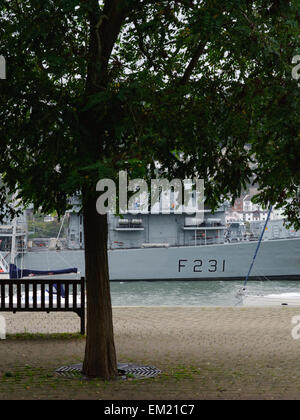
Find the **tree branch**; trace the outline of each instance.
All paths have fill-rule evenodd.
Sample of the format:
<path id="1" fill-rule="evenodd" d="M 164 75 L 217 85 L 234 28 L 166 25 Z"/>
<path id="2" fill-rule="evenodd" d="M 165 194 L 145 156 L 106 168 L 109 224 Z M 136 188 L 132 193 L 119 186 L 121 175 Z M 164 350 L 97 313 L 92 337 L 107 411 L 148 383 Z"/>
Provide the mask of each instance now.
<path id="1" fill-rule="evenodd" d="M 200 41 L 200 42 L 194 53 L 194 54 L 183 75 L 179 82 L 180 85 L 185 85 L 189 80 L 193 71 L 197 64 L 201 55 L 203 54 L 206 45 L 206 41 Z"/>
<path id="2" fill-rule="evenodd" d="M 88 93 L 93 93 L 97 92 L 101 89 L 105 88 L 108 82 L 108 63 L 114 46 L 119 34 L 127 12 L 126 2 L 122 0 L 106 0 L 102 12 L 99 7 L 98 0 L 94 0 L 93 8 L 89 13 L 90 34 L 89 45 L 89 57 L 87 83 L 86 89 Z"/>
<path id="3" fill-rule="evenodd" d="M 103 10 L 103 14 L 108 18 L 104 20 L 99 28 L 99 33 L 101 41 L 102 49 L 102 61 L 104 66 L 107 67 L 109 59 L 115 43 L 118 37 L 120 30 L 128 11 L 127 4 L 124 0 L 106 0 Z"/>
<path id="4" fill-rule="evenodd" d="M 148 61 L 149 65 L 149 67 L 153 67 L 155 71 L 159 71 L 159 70 L 156 65 L 156 64 L 153 59 L 153 56 L 148 52 L 147 47 L 144 42 L 143 39 L 142 35 L 139 31 L 138 26 L 136 19 L 133 20 L 138 37 L 138 42 L 139 48 L 141 52 Z"/>

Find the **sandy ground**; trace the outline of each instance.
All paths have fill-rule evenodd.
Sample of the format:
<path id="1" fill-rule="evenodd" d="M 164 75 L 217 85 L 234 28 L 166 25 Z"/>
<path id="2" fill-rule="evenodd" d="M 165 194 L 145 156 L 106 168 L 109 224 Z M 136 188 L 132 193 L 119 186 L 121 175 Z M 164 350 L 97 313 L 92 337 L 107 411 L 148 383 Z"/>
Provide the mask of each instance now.
<path id="1" fill-rule="evenodd" d="M 292 337 L 292 328 L 297 337 L 297 325 L 292 323 L 292 318 L 298 315 L 300 325 L 300 309 L 283 307 L 273 308 L 237 308 L 159 307 L 124 307 L 113 309 L 116 348 L 119 362 L 131 362 L 155 366 L 163 371 L 163 375 L 155 380 L 148 380 L 128 385 L 118 383 L 101 390 L 101 398 L 114 399 L 242 399 L 300 399 L 300 340 Z M 76 363 L 83 360 L 85 340 L 8 340 L 0 340 L 0 377 L 6 372 L 31 366 L 35 369 L 53 369 L 62 365 Z M 79 330 L 79 318 L 74 314 L 57 314 L 5 314 L 8 333 L 25 332 L 74 332 Z M 0 398 L 7 398 L 11 395 L 17 398 L 32 396 L 28 391 L 12 389 L 8 396 L 4 381 L 0 387 Z M 83 387 L 81 393 L 73 390 L 70 397 L 87 398 Z M 36 390 L 36 398 L 46 398 L 41 385 Z M 61 397 L 59 390 L 56 394 L 50 394 L 55 398 Z M 98 397 L 90 390 L 90 398 Z"/>

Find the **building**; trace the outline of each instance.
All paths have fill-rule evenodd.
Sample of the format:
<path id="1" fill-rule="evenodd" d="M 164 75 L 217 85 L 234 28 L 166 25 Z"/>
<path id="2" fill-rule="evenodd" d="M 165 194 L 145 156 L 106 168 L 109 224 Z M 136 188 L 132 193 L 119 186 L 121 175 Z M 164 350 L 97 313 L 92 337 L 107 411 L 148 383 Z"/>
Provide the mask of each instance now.
<path id="1" fill-rule="evenodd" d="M 268 208 L 263 208 L 260 204 L 256 204 L 251 201 L 254 195 L 258 192 L 256 188 L 252 188 L 250 193 L 243 196 L 237 199 L 232 207 L 229 208 L 226 214 L 226 223 L 228 224 L 234 222 L 255 222 L 266 221 L 268 213 Z M 273 207 L 272 212 L 270 216 L 270 220 L 278 220 L 283 219 L 283 209 L 277 209 Z"/>

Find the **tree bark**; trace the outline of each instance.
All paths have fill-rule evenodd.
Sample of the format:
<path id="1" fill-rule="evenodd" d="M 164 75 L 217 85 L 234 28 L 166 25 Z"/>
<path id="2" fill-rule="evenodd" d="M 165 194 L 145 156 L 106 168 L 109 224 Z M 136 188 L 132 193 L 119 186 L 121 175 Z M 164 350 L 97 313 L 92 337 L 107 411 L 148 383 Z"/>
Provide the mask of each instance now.
<path id="1" fill-rule="evenodd" d="M 85 245 L 85 266 L 87 298 L 87 334 L 84 363 L 83 364 L 83 374 L 89 377 L 99 377 L 105 380 L 111 379 L 117 375 L 117 364 L 115 347 L 114 343 L 112 313 L 109 279 L 108 257 L 107 250 L 107 215 L 101 215 L 96 212 L 96 200 L 93 194 L 86 197 L 84 193 L 83 198 L 83 210 Z"/>
<path id="2" fill-rule="evenodd" d="M 109 380 L 117 375 L 117 365 L 114 341 L 109 276 L 107 245 L 107 215 L 99 215 L 96 210 L 96 197 L 92 190 L 87 187 L 83 192 L 83 208 L 85 251 L 85 264 L 87 299 L 87 337 L 83 373 L 89 377 L 99 377 L 105 380 Z M 90 26 L 89 55 L 85 93 L 87 98 L 102 91 L 108 87 L 107 71 L 110 55 L 118 36 L 127 11 L 127 3 L 122 0 L 105 0 L 103 9 L 100 8 L 98 0 L 91 0 L 88 19 Z M 85 129 L 84 155 L 88 150 L 91 155 L 91 163 L 97 156 L 102 157 L 103 147 L 101 135 L 102 126 L 94 122 L 98 119 L 98 110 L 89 109 L 80 116 L 81 124 Z"/>

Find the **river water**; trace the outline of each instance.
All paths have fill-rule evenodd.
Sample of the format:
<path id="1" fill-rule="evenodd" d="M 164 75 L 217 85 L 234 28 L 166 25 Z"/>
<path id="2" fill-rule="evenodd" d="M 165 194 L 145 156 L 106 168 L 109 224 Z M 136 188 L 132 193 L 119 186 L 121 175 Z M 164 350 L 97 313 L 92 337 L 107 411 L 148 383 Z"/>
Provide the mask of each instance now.
<path id="1" fill-rule="evenodd" d="M 136 282 L 111 282 L 112 306 L 212 306 L 234 306 L 239 305 L 239 300 L 235 295 L 243 285 L 243 281 L 156 281 L 152 282 L 140 281 Z M 300 281 L 249 281 L 246 288 L 247 294 L 272 294 L 277 293 L 300 292 Z"/>

